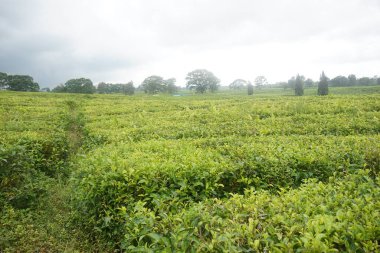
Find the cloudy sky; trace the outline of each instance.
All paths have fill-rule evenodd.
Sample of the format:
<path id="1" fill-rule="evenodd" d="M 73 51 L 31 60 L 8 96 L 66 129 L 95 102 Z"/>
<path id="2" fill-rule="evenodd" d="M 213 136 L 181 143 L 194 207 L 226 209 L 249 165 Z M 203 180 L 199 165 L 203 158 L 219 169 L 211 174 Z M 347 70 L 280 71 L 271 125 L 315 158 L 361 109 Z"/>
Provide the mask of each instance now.
<path id="1" fill-rule="evenodd" d="M 194 69 L 203 68 L 210 70 L 226 85 L 238 78 L 253 80 L 259 75 L 265 75 L 270 83 L 285 81 L 298 73 L 317 80 L 322 69 L 330 77 L 355 73 L 358 77 L 380 75 L 380 0 L 0 0 L 0 71 L 12 74 L 30 74 L 43 87 L 53 87 L 72 78 L 88 77 L 96 84 L 100 82 L 126 82 L 133 80 L 137 87 L 146 76 L 155 75 L 177 79 L 177 85 L 184 86 L 186 74 Z"/>

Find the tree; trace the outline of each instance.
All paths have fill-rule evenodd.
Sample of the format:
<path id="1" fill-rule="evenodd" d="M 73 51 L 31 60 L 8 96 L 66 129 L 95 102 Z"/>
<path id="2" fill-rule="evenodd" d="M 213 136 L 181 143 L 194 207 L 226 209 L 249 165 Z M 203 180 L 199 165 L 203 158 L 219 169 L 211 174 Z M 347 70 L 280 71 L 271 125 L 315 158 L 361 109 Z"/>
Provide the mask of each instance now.
<path id="1" fill-rule="evenodd" d="M 128 82 L 128 83 L 123 85 L 123 93 L 127 95 L 133 95 L 135 92 L 135 88 L 132 81 Z"/>
<path id="2" fill-rule="evenodd" d="M 255 85 L 257 88 L 261 88 L 265 85 L 267 84 L 267 78 L 266 80 L 265 76 L 257 76 L 255 80 Z"/>
<path id="3" fill-rule="evenodd" d="M 353 86 L 357 85 L 357 79 L 355 75 L 354 74 L 350 74 L 348 77 L 348 84 L 349 86 Z"/>
<path id="4" fill-rule="evenodd" d="M 295 95 L 298 96 L 303 96 L 304 94 L 304 83 L 303 78 L 299 75 L 297 75 L 295 81 Z"/>
<path id="5" fill-rule="evenodd" d="M 54 88 L 53 91 L 56 92 L 79 93 L 91 94 L 94 93 L 96 89 L 93 85 L 92 81 L 90 79 L 84 78 L 79 78 L 77 79 L 71 79 L 67 81 L 64 85 L 60 85 Z"/>
<path id="6" fill-rule="evenodd" d="M 7 89 L 14 91 L 31 91 L 36 92 L 34 91 L 39 91 L 40 87 L 39 87 L 38 83 L 34 82 L 32 77 L 27 75 L 8 75 L 6 85 L 8 86 Z"/>
<path id="7" fill-rule="evenodd" d="M 142 82 L 141 87 L 144 91 L 145 93 L 152 94 L 156 94 L 156 93 L 164 91 L 164 80 L 163 78 L 159 76 L 154 75 L 148 77 Z"/>
<path id="8" fill-rule="evenodd" d="M 66 91 L 66 87 L 62 84 L 60 84 L 58 85 L 52 89 L 52 92 L 61 93 L 65 93 Z"/>
<path id="9" fill-rule="evenodd" d="M 314 84 L 313 80 L 309 78 L 307 79 L 306 79 L 304 83 L 306 87 L 312 87 Z"/>
<path id="10" fill-rule="evenodd" d="M 329 79 L 326 76 L 324 72 L 323 71 L 320 77 L 320 80 L 318 84 L 318 95 L 328 95 L 329 90 L 328 89 L 328 83 Z"/>
<path id="11" fill-rule="evenodd" d="M 101 94 L 106 94 L 111 93 L 111 84 L 105 83 L 106 82 L 102 82 L 98 84 L 97 87 L 97 92 Z"/>
<path id="12" fill-rule="evenodd" d="M 229 86 L 230 89 L 235 90 L 241 90 L 245 88 L 248 83 L 248 82 L 242 79 L 237 79 L 233 81 Z"/>
<path id="13" fill-rule="evenodd" d="M 349 79 L 347 77 L 343 76 L 338 76 L 336 77 L 331 80 L 330 81 L 331 86 L 340 87 L 348 86 L 349 84 Z"/>
<path id="14" fill-rule="evenodd" d="M 248 95 L 253 95 L 253 86 L 250 81 L 249 83 L 248 81 L 247 88 Z"/>
<path id="15" fill-rule="evenodd" d="M 296 78 L 293 76 L 294 77 L 290 77 L 292 78 L 288 80 L 288 84 L 287 88 L 294 89 L 295 87 Z"/>
<path id="16" fill-rule="evenodd" d="M 7 85 L 8 79 L 8 75 L 6 73 L 0 72 L 0 88 L 4 88 L 3 87 L 5 88 Z"/>
<path id="17" fill-rule="evenodd" d="M 370 85 L 371 80 L 370 79 L 369 77 L 361 77 L 363 78 L 359 78 L 357 81 L 358 85 L 366 85 L 364 86 Z"/>
<path id="18" fill-rule="evenodd" d="M 166 80 L 164 80 L 164 88 L 167 93 L 172 94 L 173 94 L 178 91 L 178 87 L 175 85 L 176 79 L 174 78 L 170 78 Z"/>
<path id="19" fill-rule="evenodd" d="M 194 89 L 198 93 L 203 93 L 210 89 L 211 92 L 215 92 L 218 89 L 220 81 L 213 73 L 207 70 L 203 69 L 198 69 L 188 73 L 186 78 L 187 82 L 187 88 Z"/>

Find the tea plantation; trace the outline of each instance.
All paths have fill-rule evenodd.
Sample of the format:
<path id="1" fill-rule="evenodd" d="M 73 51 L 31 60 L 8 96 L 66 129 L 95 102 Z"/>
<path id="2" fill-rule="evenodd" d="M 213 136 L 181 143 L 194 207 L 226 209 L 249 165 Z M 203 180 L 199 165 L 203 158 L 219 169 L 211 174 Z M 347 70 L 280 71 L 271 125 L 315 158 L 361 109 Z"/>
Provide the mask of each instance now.
<path id="1" fill-rule="evenodd" d="M 136 95 L 132 96 L 0 92 L 0 213 L 0 252 L 380 252 L 380 87 L 357 88 L 332 89 L 332 95 L 320 97 L 309 91 L 302 97 L 289 96 L 286 91 L 267 92 L 262 90 L 253 96 L 236 93 L 220 93 L 207 95 L 159 96 Z"/>

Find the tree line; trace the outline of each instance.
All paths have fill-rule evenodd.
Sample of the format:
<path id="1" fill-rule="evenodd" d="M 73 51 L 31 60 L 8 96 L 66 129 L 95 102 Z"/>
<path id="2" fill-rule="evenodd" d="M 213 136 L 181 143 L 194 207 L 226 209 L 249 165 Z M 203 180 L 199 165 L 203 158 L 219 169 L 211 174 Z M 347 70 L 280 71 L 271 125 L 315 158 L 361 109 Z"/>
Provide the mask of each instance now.
<path id="1" fill-rule="evenodd" d="M 95 86 L 91 80 L 87 78 L 77 78 L 71 79 L 64 83 L 59 85 L 52 89 L 53 92 L 72 93 L 82 93 L 87 94 L 98 93 L 103 94 L 120 93 L 128 95 L 132 95 L 138 90 L 148 94 L 166 93 L 171 94 L 177 93 L 180 87 L 175 85 L 177 79 L 173 78 L 166 79 L 157 75 L 148 76 L 136 89 L 132 81 L 125 83 L 108 83 L 102 82 Z M 353 74 L 346 76 L 340 76 L 330 79 L 322 73 L 319 81 L 314 81 L 301 75 L 293 76 L 286 82 L 281 82 L 274 84 L 269 84 L 265 76 L 257 76 L 252 84 L 249 80 L 237 79 L 228 85 L 231 90 L 241 90 L 246 89 L 249 95 L 254 94 L 254 88 L 259 89 L 263 87 L 281 87 L 285 89 L 294 89 L 296 95 L 303 95 L 303 89 L 306 87 L 314 87 L 318 86 L 318 94 L 323 95 L 329 87 L 365 86 L 374 85 L 380 85 L 380 77 L 376 76 L 371 78 L 367 77 L 358 78 Z M 213 73 L 205 69 L 197 69 L 188 73 L 186 77 L 186 88 L 193 90 L 197 93 L 214 92 L 218 90 L 220 86 L 220 79 L 216 77 Z M 15 91 L 40 91 L 40 85 L 35 82 L 31 76 L 25 75 L 11 75 L 0 72 L 0 89 L 5 89 Z M 50 91 L 49 87 L 41 90 L 42 91 Z"/>
<path id="2" fill-rule="evenodd" d="M 6 73 L 0 72 L 0 89 L 5 89 L 13 91 L 28 91 L 35 92 L 40 90 L 39 84 L 35 82 L 34 81 L 32 77 L 27 75 L 10 75 Z"/>

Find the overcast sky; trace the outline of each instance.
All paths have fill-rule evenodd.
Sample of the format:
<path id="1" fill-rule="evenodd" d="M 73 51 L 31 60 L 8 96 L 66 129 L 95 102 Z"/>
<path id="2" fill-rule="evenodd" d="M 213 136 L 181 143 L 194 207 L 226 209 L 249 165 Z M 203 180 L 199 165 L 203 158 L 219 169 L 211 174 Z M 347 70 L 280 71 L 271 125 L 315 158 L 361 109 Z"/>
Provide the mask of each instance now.
<path id="1" fill-rule="evenodd" d="M 356 74 L 358 77 L 380 75 L 380 0 L 0 0 L 0 71 L 12 74 L 29 74 L 43 87 L 53 87 L 72 78 L 86 77 L 95 82 L 126 82 L 133 80 L 136 87 L 149 75 L 159 75 L 165 78 L 177 78 L 177 85 L 184 86 L 186 74 L 194 69 L 203 68 L 210 70 L 226 85 L 239 78 L 253 81 L 257 75 L 265 75 L 270 83 L 285 81 L 298 73 L 317 80 L 322 70 L 331 78 L 340 75 Z"/>

